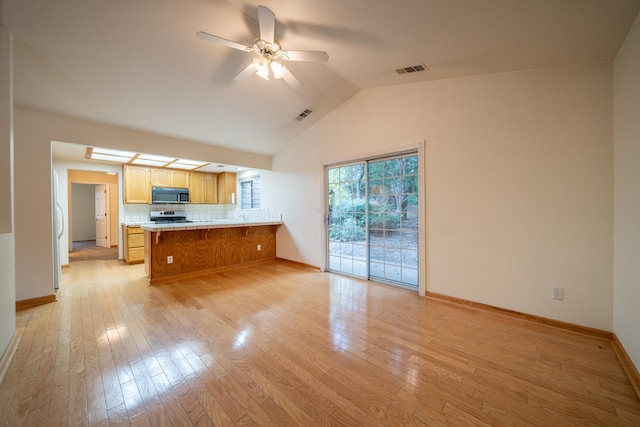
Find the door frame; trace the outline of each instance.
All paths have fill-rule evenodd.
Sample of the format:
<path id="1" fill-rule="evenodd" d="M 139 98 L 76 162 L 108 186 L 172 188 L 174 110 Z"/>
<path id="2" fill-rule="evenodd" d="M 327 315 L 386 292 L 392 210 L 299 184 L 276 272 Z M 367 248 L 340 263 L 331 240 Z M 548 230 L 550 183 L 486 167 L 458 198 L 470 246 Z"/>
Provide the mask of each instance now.
<path id="1" fill-rule="evenodd" d="M 114 172 L 95 170 L 87 170 L 72 168 L 67 168 L 67 190 L 68 234 L 67 238 L 68 242 L 68 250 L 71 251 L 72 247 L 72 184 L 83 184 L 96 185 L 105 184 L 108 188 L 107 192 L 110 199 L 114 197 L 111 191 L 114 190 L 116 200 L 119 200 L 119 174 Z M 113 232 L 118 233 L 119 219 L 119 210 L 117 204 L 114 206 L 109 199 L 107 202 L 108 214 L 112 219 L 107 218 L 108 237 L 108 243 L 110 247 L 114 246 L 119 247 L 121 243 L 118 238 L 117 245 L 113 245 Z M 111 181 L 104 176 L 111 173 L 115 176 Z M 116 228 L 112 230 L 112 225 Z"/>
<path id="2" fill-rule="evenodd" d="M 427 269 L 426 234 L 426 175 L 425 140 L 415 142 L 365 153 L 357 156 L 322 162 L 322 189 L 320 193 L 322 198 L 323 214 L 320 219 L 322 232 L 321 247 L 321 263 L 320 270 L 324 272 L 328 271 L 328 226 L 327 222 L 328 212 L 328 201 L 326 196 L 328 185 L 327 169 L 331 167 L 337 167 L 344 165 L 386 157 L 395 156 L 417 152 L 419 165 L 418 172 L 419 185 L 418 190 L 419 205 L 418 222 L 418 249 L 419 253 L 418 276 L 418 294 L 424 298 L 428 287 L 426 269 Z"/>

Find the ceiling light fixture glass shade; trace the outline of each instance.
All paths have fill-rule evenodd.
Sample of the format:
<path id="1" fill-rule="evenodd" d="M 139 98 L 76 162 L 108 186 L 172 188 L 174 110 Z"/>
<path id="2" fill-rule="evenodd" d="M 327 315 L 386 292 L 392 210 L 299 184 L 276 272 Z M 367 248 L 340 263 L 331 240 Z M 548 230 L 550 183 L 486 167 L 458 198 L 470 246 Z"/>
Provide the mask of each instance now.
<path id="1" fill-rule="evenodd" d="M 267 59 L 263 57 L 257 57 L 253 59 L 253 64 L 256 68 L 256 72 L 258 75 L 266 80 L 268 80 L 269 68 L 269 64 Z"/>
<path id="2" fill-rule="evenodd" d="M 282 64 L 278 62 L 272 62 L 270 65 L 274 78 L 279 79 L 280 79 L 285 76 L 286 70 L 286 69 L 283 64 Z"/>

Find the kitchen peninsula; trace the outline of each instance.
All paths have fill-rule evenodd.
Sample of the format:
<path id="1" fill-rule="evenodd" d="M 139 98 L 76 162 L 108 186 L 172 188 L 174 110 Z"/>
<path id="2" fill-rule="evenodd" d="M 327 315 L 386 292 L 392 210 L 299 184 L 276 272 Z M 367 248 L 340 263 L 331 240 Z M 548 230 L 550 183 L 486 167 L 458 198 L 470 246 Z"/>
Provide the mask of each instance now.
<path id="1" fill-rule="evenodd" d="M 174 224 L 144 224 L 140 226 L 145 236 L 144 255 L 145 271 L 149 277 L 150 284 L 158 283 L 182 278 L 198 276 L 274 260 L 276 255 L 276 229 L 283 222 L 279 220 L 242 221 L 236 220 L 214 220 Z"/>

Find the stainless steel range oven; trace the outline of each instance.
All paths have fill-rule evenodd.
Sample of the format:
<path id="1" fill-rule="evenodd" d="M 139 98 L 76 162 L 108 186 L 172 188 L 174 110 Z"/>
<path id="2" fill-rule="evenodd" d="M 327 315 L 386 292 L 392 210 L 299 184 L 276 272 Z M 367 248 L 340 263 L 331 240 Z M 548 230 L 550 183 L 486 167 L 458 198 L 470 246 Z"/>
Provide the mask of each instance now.
<path id="1" fill-rule="evenodd" d="M 186 219 L 186 212 L 182 210 L 161 210 L 159 211 L 150 211 L 150 220 L 157 224 L 176 223 L 188 223 L 193 222 Z"/>

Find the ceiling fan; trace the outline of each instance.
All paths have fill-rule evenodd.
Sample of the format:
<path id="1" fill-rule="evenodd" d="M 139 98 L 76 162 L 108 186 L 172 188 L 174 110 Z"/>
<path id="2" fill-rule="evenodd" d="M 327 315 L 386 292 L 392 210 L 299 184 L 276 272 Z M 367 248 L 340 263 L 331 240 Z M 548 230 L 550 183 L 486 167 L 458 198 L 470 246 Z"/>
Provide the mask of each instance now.
<path id="1" fill-rule="evenodd" d="M 247 52 L 252 52 L 256 55 L 250 64 L 237 75 L 233 80 L 238 81 L 245 79 L 255 73 L 268 81 L 270 72 L 275 79 L 283 79 L 292 89 L 297 89 L 302 85 L 280 61 L 301 61 L 326 62 L 329 57 L 325 51 L 285 51 L 274 38 L 275 28 L 275 14 L 265 6 L 257 6 L 260 33 L 260 37 L 255 39 L 252 45 L 248 46 L 201 31 L 195 33 L 199 38 L 221 44 L 229 47 Z"/>

